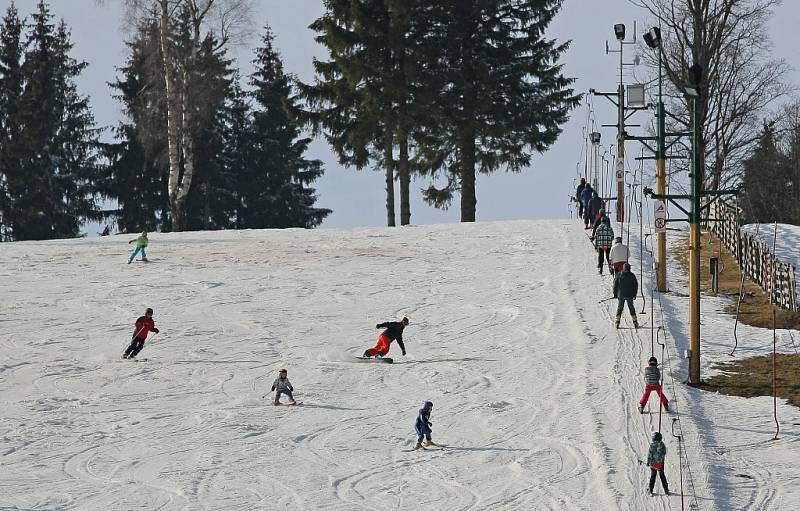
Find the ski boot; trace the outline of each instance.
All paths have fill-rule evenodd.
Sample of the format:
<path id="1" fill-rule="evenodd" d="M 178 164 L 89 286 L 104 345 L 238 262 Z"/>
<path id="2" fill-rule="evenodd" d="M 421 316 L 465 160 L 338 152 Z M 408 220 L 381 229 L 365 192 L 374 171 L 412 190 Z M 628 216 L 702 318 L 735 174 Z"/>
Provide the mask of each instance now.
<path id="1" fill-rule="evenodd" d="M 632 321 L 634 325 L 634 326 L 637 330 L 639 327 L 638 319 L 636 315 L 633 315 L 632 317 Z"/>
<path id="2" fill-rule="evenodd" d="M 363 352 L 363 357 L 366 358 L 370 358 L 369 351 L 370 350 L 365 350 L 364 354 Z"/>
<path id="3" fill-rule="evenodd" d="M 614 320 L 614 325 L 616 329 L 619 329 L 620 322 L 621 320 L 621 316 L 617 315 Z"/>
<path id="4" fill-rule="evenodd" d="M 280 401 L 278 399 L 274 399 L 272 403 L 275 407 L 276 406 L 280 405 Z"/>
<path id="5" fill-rule="evenodd" d="M 664 410 L 667 412 L 671 411 L 669 410 L 669 406 L 668 404 L 664 404 Z"/>
<path id="6" fill-rule="evenodd" d="M 142 260 L 142 262 L 149 262 L 147 258 L 145 257 L 143 257 Z"/>
<path id="7" fill-rule="evenodd" d="M 422 443 L 419 441 L 417 441 L 414 447 L 415 450 L 422 448 Z"/>
<path id="8" fill-rule="evenodd" d="M 432 440 L 425 440 L 423 444 L 424 447 L 437 446 Z"/>
<path id="9" fill-rule="evenodd" d="M 638 406 L 638 410 L 640 414 L 643 414 L 644 412 L 644 405 L 639 404 Z"/>
<path id="10" fill-rule="evenodd" d="M 294 405 L 296 404 L 296 400 L 292 397 L 289 397 L 288 400 L 288 404 L 290 405 Z"/>

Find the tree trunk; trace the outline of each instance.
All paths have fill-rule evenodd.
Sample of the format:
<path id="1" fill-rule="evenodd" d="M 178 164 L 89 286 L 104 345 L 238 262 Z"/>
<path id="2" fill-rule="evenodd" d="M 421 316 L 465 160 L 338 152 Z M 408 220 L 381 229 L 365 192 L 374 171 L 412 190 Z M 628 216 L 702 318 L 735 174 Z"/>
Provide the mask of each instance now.
<path id="1" fill-rule="evenodd" d="M 408 134 L 402 131 L 399 136 L 399 151 L 398 170 L 400 185 L 401 215 L 401 225 L 406 225 L 410 224 L 410 203 L 409 199 L 410 179 L 409 163 L 408 144 Z"/>
<path id="2" fill-rule="evenodd" d="M 168 191 L 171 212 L 173 219 L 172 230 L 181 230 L 182 221 L 177 220 L 185 218 L 185 211 L 179 211 L 180 203 L 178 196 L 181 169 L 180 160 L 181 147 L 180 124 L 180 95 L 175 82 L 174 70 L 169 43 L 169 0 L 159 0 L 160 14 L 159 34 L 162 62 L 164 71 L 167 117 L 167 137 L 169 168 Z"/>
<path id="3" fill-rule="evenodd" d="M 390 227 L 396 227 L 395 218 L 394 189 L 394 171 L 393 148 L 393 142 L 390 136 L 389 139 L 385 144 L 384 151 L 384 164 L 385 172 L 386 194 L 387 224 Z"/>
<path id="4" fill-rule="evenodd" d="M 187 229 L 186 216 L 185 210 L 189 192 L 195 171 L 195 149 L 192 130 L 194 119 L 192 114 L 191 101 L 186 90 L 190 78 L 184 70 L 183 82 L 184 86 L 184 91 L 182 95 L 182 103 L 184 107 L 182 110 L 181 125 L 183 170 L 176 192 L 176 206 L 182 208 L 181 216 L 183 221 L 174 226 L 174 231 L 182 231 Z"/>
<path id="5" fill-rule="evenodd" d="M 462 136 L 461 149 L 461 222 L 474 222 L 476 211 L 476 195 L 475 184 L 476 178 L 475 174 L 476 156 L 475 136 L 470 129 Z"/>

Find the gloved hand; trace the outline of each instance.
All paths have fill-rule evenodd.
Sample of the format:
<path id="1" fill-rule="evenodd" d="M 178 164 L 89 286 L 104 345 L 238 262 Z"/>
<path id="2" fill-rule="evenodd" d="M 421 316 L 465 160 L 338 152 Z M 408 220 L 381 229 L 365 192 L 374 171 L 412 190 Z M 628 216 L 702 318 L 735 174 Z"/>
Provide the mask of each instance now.
<path id="1" fill-rule="evenodd" d="M 589 237 L 590 241 L 594 241 L 594 237 L 592 236 Z"/>
<path id="2" fill-rule="evenodd" d="M 406 351 L 404 349 L 402 352 L 403 357 L 404 356 L 406 355 Z"/>
<path id="3" fill-rule="evenodd" d="M 156 328 L 153 329 L 154 333 L 158 334 L 159 332 L 160 331 Z"/>
<path id="4" fill-rule="evenodd" d="M 271 389 L 271 391 L 275 391 L 275 386 L 273 385 Z"/>
<path id="5" fill-rule="evenodd" d="M 290 387 L 287 389 L 291 392 L 293 392 L 293 388 L 291 387 Z"/>
<path id="6" fill-rule="evenodd" d="M 134 242 L 136 240 L 130 240 L 128 243 L 130 244 Z"/>
<path id="7" fill-rule="evenodd" d="M 380 329 L 381 328 L 380 324 L 376 324 L 376 329 Z"/>

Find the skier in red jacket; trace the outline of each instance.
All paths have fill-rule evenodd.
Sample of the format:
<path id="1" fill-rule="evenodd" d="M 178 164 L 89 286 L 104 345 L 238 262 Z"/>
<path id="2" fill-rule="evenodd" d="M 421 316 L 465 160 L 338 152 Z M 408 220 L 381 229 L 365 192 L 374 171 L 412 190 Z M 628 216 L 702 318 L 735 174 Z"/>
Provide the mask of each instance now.
<path id="1" fill-rule="evenodd" d="M 385 355 L 389 352 L 390 346 L 392 341 L 396 340 L 401 349 L 402 355 L 406 355 L 402 336 L 404 328 L 410 323 L 407 317 L 403 317 L 400 322 L 387 322 L 376 325 L 376 328 L 385 328 L 384 332 L 379 335 L 376 346 L 365 351 L 363 356 L 368 358 L 371 357 L 381 357 Z"/>
<path id="2" fill-rule="evenodd" d="M 153 314 L 152 308 L 147 308 L 144 316 L 138 318 L 135 324 L 135 328 L 131 343 L 122 356 L 123 359 L 134 359 L 139 352 L 143 349 L 146 338 L 149 332 L 159 333 L 159 331 L 155 326 L 152 318 Z"/>

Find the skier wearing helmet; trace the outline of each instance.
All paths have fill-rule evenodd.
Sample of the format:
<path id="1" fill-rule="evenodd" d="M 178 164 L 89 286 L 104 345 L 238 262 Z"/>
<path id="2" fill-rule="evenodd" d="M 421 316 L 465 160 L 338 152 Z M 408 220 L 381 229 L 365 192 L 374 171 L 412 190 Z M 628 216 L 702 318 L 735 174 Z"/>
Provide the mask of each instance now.
<path id="1" fill-rule="evenodd" d="M 136 355 L 143 349 L 145 341 L 149 332 L 159 333 L 159 330 L 155 326 L 152 318 L 153 314 L 153 308 L 147 308 L 145 314 L 136 320 L 134 333 L 131 340 L 131 343 L 122 356 L 123 359 L 135 359 Z"/>
<path id="2" fill-rule="evenodd" d="M 666 411 L 669 411 L 668 400 L 662 390 L 661 375 L 656 357 L 651 357 L 648 361 L 648 365 L 645 369 L 645 381 L 646 385 L 645 390 L 639 402 L 639 412 L 644 413 L 644 407 L 648 402 L 651 392 L 655 391 L 659 397 L 661 403 Z"/>
<path id="3" fill-rule="evenodd" d="M 659 432 L 655 432 L 652 438 L 648 453 L 647 464 L 651 471 L 648 490 L 652 496 L 657 473 L 660 478 L 662 486 L 666 495 L 670 494 L 664 471 L 664 462 L 666 454 L 666 447 L 662 440 L 662 434 Z"/>
<path id="4" fill-rule="evenodd" d="M 422 447 L 437 446 L 431 439 L 432 429 L 432 424 L 430 420 L 433 404 L 429 401 L 425 401 L 421 410 L 420 408 L 415 424 L 415 430 L 417 434 L 417 440 L 414 449 L 418 449 Z M 425 439 L 423 444 L 423 438 Z"/>

